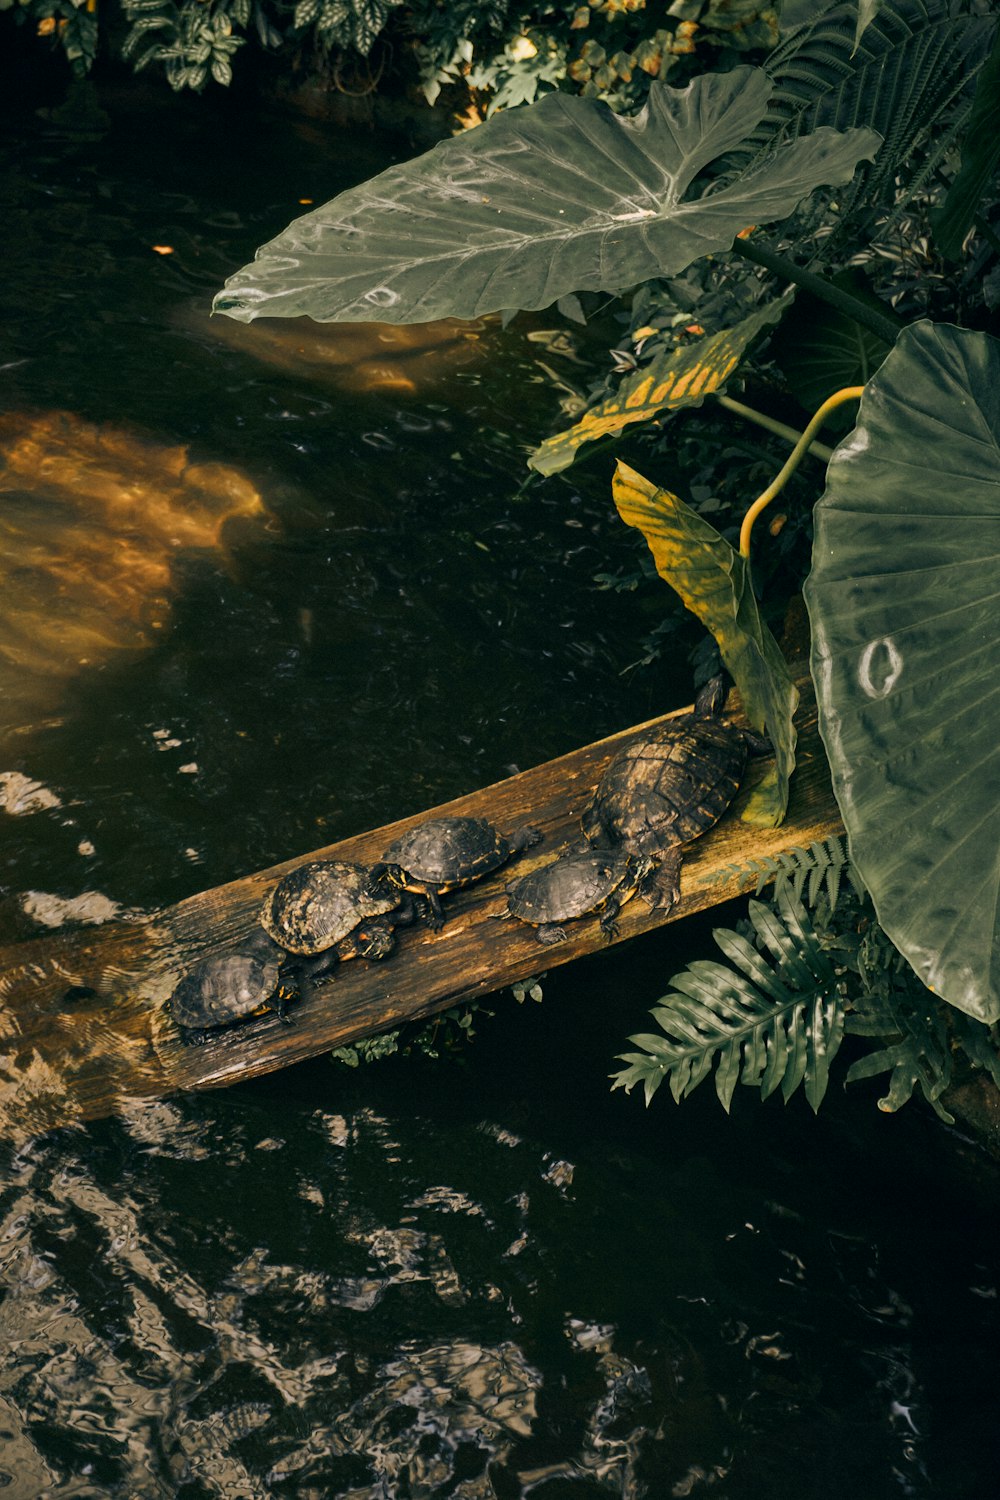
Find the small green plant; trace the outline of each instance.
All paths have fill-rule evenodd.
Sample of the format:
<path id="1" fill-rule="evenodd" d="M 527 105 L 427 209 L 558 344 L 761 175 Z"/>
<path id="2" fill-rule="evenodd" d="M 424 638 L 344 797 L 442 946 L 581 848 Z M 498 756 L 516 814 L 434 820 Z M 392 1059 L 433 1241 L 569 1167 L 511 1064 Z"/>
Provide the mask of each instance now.
<path id="1" fill-rule="evenodd" d="M 460 1058 L 466 1046 L 472 1043 L 476 1035 L 474 1023 L 476 1017 L 490 1019 L 495 1014 L 477 1002 L 470 1002 L 438 1013 L 430 1019 L 370 1037 L 331 1051 L 330 1056 L 335 1062 L 353 1068 L 397 1054 L 404 1056 L 421 1055 L 436 1060 L 444 1056 Z"/>
<path id="2" fill-rule="evenodd" d="M 636 1034 L 628 1039 L 638 1050 L 620 1055 L 627 1066 L 613 1075 L 613 1086 L 629 1092 L 641 1083 L 647 1104 L 664 1081 L 678 1103 L 714 1072 L 717 1095 L 728 1112 L 738 1082 L 758 1089 L 764 1099 L 780 1088 L 785 1102 L 801 1087 L 815 1112 L 827 1091 L 831 1069 L 846 1034 L 870 1040 L 873 1050 L 852 1062 L 844 1074 L 846 1084 L 889 1073 L 887 1088 L 878 1108 L 894 1113 L 918 1090 L 945 1123 L 954 1123 L 940 1099 L 954 1079 L 956 1063 L 986 1071 L 1000 1088 L 1000 1053 L 996 1025 L 988 1026 L 947 1005 L 921 983 L 878 924 L 866 893 L 839 840 L 830 840 L 783 859 L 774 876 L 780 885 L 769 902 L 750 901 L 748 922 L 739 930 L 717 929 L 713 937 L 729 964 L 700 959 L 678 974 L 652 1014 L 661 1032 Z M 801 896 L 815 909 L 809 916 Z"/>

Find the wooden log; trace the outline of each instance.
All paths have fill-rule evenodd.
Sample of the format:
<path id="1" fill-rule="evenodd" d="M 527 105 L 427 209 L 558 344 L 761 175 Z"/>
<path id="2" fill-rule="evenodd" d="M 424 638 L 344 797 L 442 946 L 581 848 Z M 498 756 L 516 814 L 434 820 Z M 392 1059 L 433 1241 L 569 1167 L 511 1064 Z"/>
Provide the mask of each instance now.
<path id="1" fill-rule="evenodd" d="M 22 1136 L 124 1110 L 132 1104 L 178 1091 L 212 1088 L 257 1076 L 464 1001 L 475 999 L 606 945 L 596 919 L 575 922 L 565 943 L 542 948 L 531 929 L 518 922 L 493 920 L 505 909 L 504 885 L 580 839 L 580 815 L 600 775 L 616 751 L 665 715 L 433 809 L 183 900 L 141 922 L 115 921 L 99 927 L 51 935 L 0 950 L 0 1130 Z M 261 901 L 279 877 L 308 859 L 333 858 L 373 863 L 400 832 L 428 818 L 447 814 L 488 816 L 505 832 L 529 822 L 541 827 L 545 841 L 491 878 L 446 898 L 447 923 L 437 934 L 422 926 L 399 930 L 397 949 L 387 961 L 346 963 L 294 1008 L 292 1025 L 268 1015 L 214 1036 L 203 1046 L 186 1045 L 164 1005 L 182 973 L 203 958 L 242 942 L 256 929 Z M 801 682 L 798 758 L 787 821 L 777 829 L 761 830 L 739 820 L 739 808 L 770 762 L 752 761 L 740 797 L 718 826 L 689 847 L 682 870 L 682 900 L 666 917 L 636 898 L 621 911 L 619 943 L 754 888 L 758 877 L 746 865 L 842 831 L 817 730 L 814 702 L 808 677 Z M 97 996 L 68 1001 L 66 991 L 72 986 L 93 986 Z"/>

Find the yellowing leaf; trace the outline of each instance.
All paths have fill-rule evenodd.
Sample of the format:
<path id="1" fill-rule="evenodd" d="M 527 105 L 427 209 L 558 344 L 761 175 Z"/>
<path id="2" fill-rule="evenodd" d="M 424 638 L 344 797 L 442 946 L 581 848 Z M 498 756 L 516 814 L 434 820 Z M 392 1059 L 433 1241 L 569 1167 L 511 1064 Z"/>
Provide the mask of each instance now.
<path id="1" fill-rule="evenodd" d="M 799 698 L 780 649 L 759 614 L 747 563 L 717 531 L 675 495 L 658 488 L 628 466 L 619 462 L 613 483 L 613 498 L 623 521 L 641 531 L 651 549 L 658 572 L 713 634 L 724 662 L 739 691 L 751 724 L 768 734 L 776 752 L 774 766 L 753 793 L 743 815 L 745 821 L 770 828 L 782 823 L 787 807 L 789 779 L 794 765 L 795 731 L 792 718 Z"/>
<path id="2" fill-rule="evenodd" d="M 735 325 L 684 347 L 667 349 L 621 383 L 613 397 L 586 412 L 573 427 L 546 440 L 529 458 L 529 466 L 546 475 L 560 471 L 571 463 L 581 445 L 609 435 L 617 435 L 627 424 L 649 421 L 659 412 L 697 404 L 724 385 L 748 348 L 765 327 L 778 321 L 792 301 L 793 291 Z"/>

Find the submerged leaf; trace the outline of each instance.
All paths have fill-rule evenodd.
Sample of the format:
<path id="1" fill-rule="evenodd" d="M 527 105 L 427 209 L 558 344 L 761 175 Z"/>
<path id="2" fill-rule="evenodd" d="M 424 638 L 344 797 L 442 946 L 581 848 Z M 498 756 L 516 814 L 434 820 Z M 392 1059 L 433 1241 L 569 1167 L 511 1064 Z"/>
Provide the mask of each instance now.
<path id="1" fill-rule="evenodd" d="M 983 334 L 925 322 L 906 329 L 863 395 L 856 428 L 832 455 L 825 494 L 817 506 L 813 569 L 804 591 L 811 621 L 820 724 L 853 861 L 872 897 L 880 924 L 926 985 L 953 1005 L 987 1023 L 1000 1018 L 1000 700 L 995 678 L 1000 645 L 997 579 L 1000 531 L 1000 343 Z"/>
<path id="2" fill-rule="evenodd" d="M 791 292 L 732 327 L 682 347 L 663 349 L 654 359 L 620 383 L 614 395 L 590 410 L 571 428 L 546 440 L 529 459 L 529 466 L 548 476 L 569 466 L 582 444 L 619 432 L 628 424 L 651 420 L 658 412 L 701 403 L 706 396 L 721 389 L 750 345 L 765 327 L 778 321 L 792 301 Z"/>
<path id="3" fill-rule="evenodd" d="M 512 307 L 538 310 L 578 290 L 618 291 L 658 276 L 675 274 L 703 255 L 726 249 L 745 225 L 784 219 L 813 188 L 847 182 L 861 159 L 873 157 L 882 139 L 866 127 L 839 132 L 823 127 L 758 159 L 737 179 L 688 202 L 683 197 L 703 168 L 743 141 L 765 114 L 772 85 L 760 69 L 744 67 L 696 78 L 682 91 L 654 82 L 645 108 L 634 117 L 617 116 L 602 102 L 554 92 L 530 107 L 502 112 L 407 164 L 392 168 L 297 220 L 258 253 L 256 260 L 230 278 L 213 309 L 238 319 L 306 314 L 318 320 L 413 322 L 448 316 L 471 317 Z"/>
<path id="4" fill-rule="evenodd" d="M 618 464 L 613 484 L 614 501 L 624 522 L 641 530 L 652 552 L 657 570 L 715 637 L 723 660 L 742 697 L 747 716 L 756 728 L 766 732 L 774 746 L 775 762 L 744 808 L 743 819 L 759 826 L 774 827 L 783 820 L 787 806 L 789 778 L 794 766 L 795 731 L 792 720 L 799 697 L 784 659 L 758 609 L 746 560 L 710 525 L 672 493 L 657 488 L 624 463 Z"/>

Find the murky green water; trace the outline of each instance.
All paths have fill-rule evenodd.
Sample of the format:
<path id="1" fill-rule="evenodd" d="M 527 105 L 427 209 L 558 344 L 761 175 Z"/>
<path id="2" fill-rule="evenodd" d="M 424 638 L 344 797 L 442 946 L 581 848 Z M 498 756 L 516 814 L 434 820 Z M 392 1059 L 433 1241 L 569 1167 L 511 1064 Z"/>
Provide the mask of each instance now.
<path id="1" fill-rule="evenodd" d="M 832 1099 L 821 1120 L 742 1099 L 728 1121 L 706 1089 L 681 1110 L 606 1093 L 612 1057 L 708 928 L 694 924 L 553 974 L 540 1007 L 499 996 L 461 1067 L 398 1059 L 353 1074 L 324 1063 L 4 1150 L 0 1212 L 0 1485 L 14 1497 L 301 1497 L 400 1500 L 698 1496 L 754 1500 L 908 1496 L 987 1500 L 997 1492 L 997 1256 L 993 1214 L 961 1186 L 941 1187 L 952 1161 L 934 1125 L 879 1116 L 871 1101 Z M 572 374 L 541 319 L 411 346 L 234 346 L 202 316 L 213 289 L 309 197 L 321 201 L 409 147 L 216 105 L 105 98 L 109 122 L 81 135 L 39 118 L 10 136 L 1 205 L 10 243 L 0 290 L 3 571 L 0 615 L 3 943 L 36 933 L 85 891 L 140 911 L 490 782 L 680 701 L 686 674 L 621 675 L 649 624 L 636 598 L 598 592 L 592 578 L 632 556 L 596 471 L 522 494 L 523 459 L 556 410 L 549 369 Z M 183 530 L 207 493 L 214 521 Z"/>

